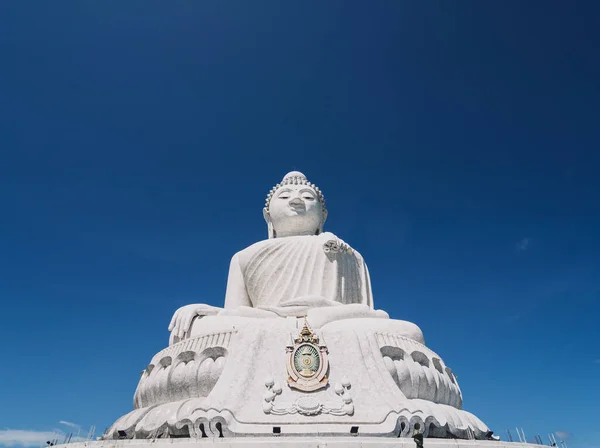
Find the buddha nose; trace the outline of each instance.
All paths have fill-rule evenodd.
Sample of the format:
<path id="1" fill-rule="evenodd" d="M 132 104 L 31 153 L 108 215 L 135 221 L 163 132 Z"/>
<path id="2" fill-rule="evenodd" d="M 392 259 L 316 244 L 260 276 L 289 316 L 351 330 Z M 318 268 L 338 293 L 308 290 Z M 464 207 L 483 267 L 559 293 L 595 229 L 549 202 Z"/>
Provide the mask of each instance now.
<path id="1" fill-rule="evenodd" d="M 301 198 L 297 197 L 293 197 L 289 202 L 290 205 L 295 206 L 303 206 L 304 204 L 304 203 Z"/>

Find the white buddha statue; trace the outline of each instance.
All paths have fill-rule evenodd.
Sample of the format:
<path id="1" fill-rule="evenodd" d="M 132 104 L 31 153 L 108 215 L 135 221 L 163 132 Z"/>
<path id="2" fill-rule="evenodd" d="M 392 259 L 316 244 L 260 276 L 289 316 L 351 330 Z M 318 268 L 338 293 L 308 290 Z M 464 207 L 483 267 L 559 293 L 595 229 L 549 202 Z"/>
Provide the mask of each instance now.
<path id="1" fill-rule="evenodd" d="M 347 244 L 330 232 L 322 232 L 327 216 L 324 197 L 319 188 L 309 182 L 302 173 L 294 171 L 287 174 L 268 194 L 262 214 L 268 226 L 268 239 L 254 244 L 234 255 L 230 264 L 224 309 L 202 304 L 187 305 L 177 310 L 168 329 L 172 332 L 171 342 L 176 342 L 189 336 L 194 318 L 208 315 L 262 317 L 310 316 L 313 327 L 318 327 L 330 321 L 355 317 L 370 317 L 389 318 L 386 312 L 373 309 L 373 299 L 368 269 L 361 255 Z M 412 324 L 406 322 L 408 335 L 422 341 L 420 330 Z M 354 305 L 342 309 L 338 305 Z M 319 312 L 310 311 L 319 308 Z"/>
<path id="2" fill-rule="evenodd" d="M 268 237 L 236 253 L 231 260 L 223 308 L 202 304 L 187 305 L 177 310 L 171 320 L 169 346 L 158 352 L 143 371 L 134 398 L 134 410 L 118 419 L 104 435 L 104 439 L 171 437 L 230 437 L 244 446 L 244 437 L 275 434 L 306 435 L 312 432 L 334 437 L 346 437 L 354 426 L 364 435 L 391 437 L 410 437 L 416 429 L 426 437 L 490 438 L 489 428 L 476 417 L 462 409 L 462 395 L 454 373 L 435 352 L 425 346 L 422 332 L 414 323 L 389 318 L 385 311 L 375 310 L 368 269 L 361 255 L 334 234 L 323 231 L 327 215 L 323 193 L 300 172 L 289 172 L 269 193 L 263 211 L 268 228 Z"/>

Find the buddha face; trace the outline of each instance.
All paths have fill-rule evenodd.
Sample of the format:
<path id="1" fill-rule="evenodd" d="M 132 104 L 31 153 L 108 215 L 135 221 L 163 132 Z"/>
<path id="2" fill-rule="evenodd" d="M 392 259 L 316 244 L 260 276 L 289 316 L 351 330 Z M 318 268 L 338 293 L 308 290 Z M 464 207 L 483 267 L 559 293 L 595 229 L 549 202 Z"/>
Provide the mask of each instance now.
<path id="1" fill-rule="evenodd" d="M 277 237 L 281 237 L 299 235 L 313 235 L 317 234 L 324 220 L 324 214 L 322 206 L 314 189 L 307 185 L 292 185 L 281 186 L 273 195 L 269 204 L 269 211 L 265 218 L 270 221 Z"/>

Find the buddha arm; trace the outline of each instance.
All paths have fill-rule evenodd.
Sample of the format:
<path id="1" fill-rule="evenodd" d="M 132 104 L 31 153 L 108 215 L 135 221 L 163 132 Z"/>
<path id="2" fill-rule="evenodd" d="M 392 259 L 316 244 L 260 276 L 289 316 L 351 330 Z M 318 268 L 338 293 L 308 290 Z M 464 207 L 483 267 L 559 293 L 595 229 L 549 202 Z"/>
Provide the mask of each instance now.
<path id="1" fill-rule="evenodd" d="M 246 290 L 245 283 L 239 261 L 239 255 L 235 254 L 231 260 L 227 283 L 226 294 L 224 305 L 224 309 L 233 309 L 242 306 L 252 307 L 253 306 L 249 298 Z"/>
<path id="2" fill-rule="evenodd" d="M 361 280 L 360 283 L 360 299 L 361 297 L 360 303 L 368 306 L 372 311 L 374 308 L 374 304 L 370 277 L 369 273 L 368 268 L 364 260 L 358 251 L 354 251 L 354 254 L 359 261 L 360 269 L 359 275 Z"/>
<path id="3" fill-rule="evenodd" d="M 371 283 L 370 276 L 367 266 L 363 259 L 363 275 L 362 290 L 363 304 L 367 305 L 370 309 L 374 309 L 374 303 L 372 293 Z"/>

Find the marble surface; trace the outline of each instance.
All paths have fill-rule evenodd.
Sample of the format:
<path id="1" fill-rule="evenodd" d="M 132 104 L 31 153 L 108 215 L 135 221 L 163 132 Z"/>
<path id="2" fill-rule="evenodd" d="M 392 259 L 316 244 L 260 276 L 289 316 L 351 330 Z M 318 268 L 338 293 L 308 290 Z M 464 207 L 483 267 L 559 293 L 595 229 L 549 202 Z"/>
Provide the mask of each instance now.
<path id="1" fill-rule="evenodd" d="M 263 213 L 268 229 L 268 239 L 256 243 L 236 253 L 231 259 L 223 309 L 202 304 L 187 305 L 176 311 L 169 326 L 172 344 L 184 339 L 193 334 L 192 322 L 196 316 L 220 315 L 270 318 L 305 315 L 312 309 L 337 307 L 327 311 L 331 319 L 338 312 L 341 318 L 348 318 L 352 310 L 357 310 L 353 317 L 388 317 L 385 312 L 374 310 L 373 297 L 368 268 L 360 253 L 331 232 L 324 232 L 323 227 L 327 217 L 324 197 L 319 189 L 300 172 L 290 172 L 269 192 Z M 338 305 L 364 304 L 372 311 L 354 307 L 343 309 Z"/>
<path id="2" fill-rule="evenodd" d="M 221 433 L 229 437 L 268 435 L 276 425 L 288 434 L 302 435 L 310 430 L 337 436 L 347 436 L 347 426 L 360 425 L 362 434 L 381 436 L 407 436 L 418 428 L 431 437 L 485 438 L 489 428 L 476 417 L 462 409 L 462 394 L 453 373 L 438 355 L 422 344 L 422 334 L 414 324 L 398 320 L 371 318 L 357 318 L 330 322 L 314 331 L 327 347 L 329 362 L 329 386 L 323 390 L 307 393 L 287 387 L 286 347 L 303 326 L 304 318 L 271 319 L 267 326 L 263 318 L 203 317 L 205 332 L 173 345 L 158 353 L 143 374 L 135 394 L 135 409 L 116 422 L 105 435 L 106 439 L 118 437 L 119 431 L 136 438 L 159 437 L 165 434 L 187 435 L 196 438 L 207 432 Z"/>
<path id="3" fill-rule="evenodd" d="M 384 311 L 375 309 L 369 272 L 361 254 L 334 234 L 323 230 L 327 214 L 323 193 L 300 172 L 290 172 L 268 193 L 263 211 L 268 237 L 235 254 L 231 260 L 223 308 L 195 303 L 178 309 L 171 320 L 169 345 L 154 356 L 143 372 L 134 396 L 134 410 L 118 419 L 103 436 L 108 441 L 124 437 L 138 439 L 180 437 L 196 439 L 221 436 L 228 439 L 271 435 L 276 427 L 285 436 L 327 435 L 333 439 L 353 437 L 348 428 L 359 427 L 361 436 L 409 437 L 416 429 L 429 438 L 490 439 L 490 429 L 474 415 L 462 409 L 462 394 L 455 375 L 440 356 L 427 347 L 421 330 L 413 323 L 393 319 Z M 299 343 L 304 343 L 306 368 L 296 369 L 292 358 Z M 327 366 L 312 377 L 312 364 Z M 303 341 L 298 336 L 304 329 L 311 333 Z"/>

